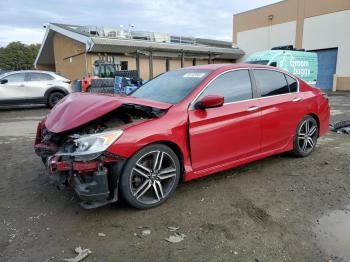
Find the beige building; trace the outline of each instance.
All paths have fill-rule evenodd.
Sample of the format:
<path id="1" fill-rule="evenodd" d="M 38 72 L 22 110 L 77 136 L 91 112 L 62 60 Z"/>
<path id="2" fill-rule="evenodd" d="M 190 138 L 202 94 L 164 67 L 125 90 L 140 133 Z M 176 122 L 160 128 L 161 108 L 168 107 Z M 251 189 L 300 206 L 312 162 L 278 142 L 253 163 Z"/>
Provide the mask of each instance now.
<path id="1" fill-rule="evenodd" d="M 286 0 L 277 3 L 245 12 L 234 15 L 233 20 L 233 42 L 245 51 L 246 55 L 240 59 L 242 61 L 250 54 L 258 51 L 267 50 L 277 46 L 290 45 L 310 51 L 318 52 L 319 66 L 319 74 L 318 81 L 322 81 L 322 84 L 337 90 L 350 90 L 350 0 Z"/>
<path id="2" fill-rule="evenodd" d="M 183 37 L 177 37 L 166 34 L 138 31 L 126 31 L 121 28 L 108 28 L 88 26 L 79 26 L 59 24 L 48 24 L 46 27 L 46 33 L 42 45 L 35 62 L 35 68 L 42 70 L 48 70 L 57 72 L 72 80 L 82 79 L 85 76 L 93 74 L 93 63 L 97 60 L 103 60 L 117 65 L 118 70 L 137 70 L 141 78 L 147 80 L 159 74 L 169 70 L 195 65 L 214 63 L 233 63 L 244 55 L 243 51 L 236 46 L 229 42 L 206 39 Z"/>

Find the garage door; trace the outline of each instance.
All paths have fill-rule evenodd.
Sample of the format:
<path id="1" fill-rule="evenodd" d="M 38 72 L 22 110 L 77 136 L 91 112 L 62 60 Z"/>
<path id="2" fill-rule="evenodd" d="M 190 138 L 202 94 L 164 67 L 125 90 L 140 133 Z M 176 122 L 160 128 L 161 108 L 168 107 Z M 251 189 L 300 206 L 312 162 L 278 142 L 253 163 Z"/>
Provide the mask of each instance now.
<path id="1" fill-rule="evenodd" d="M 318 55 L 318 75 L 317 82 L 316 86 L 322 89 L 327 91 L 332 90 L 333 84 L 333 76 L 336 72 L 337 58 L 338 48 L 334 48 L 332 49 L 314 50 Z"/>

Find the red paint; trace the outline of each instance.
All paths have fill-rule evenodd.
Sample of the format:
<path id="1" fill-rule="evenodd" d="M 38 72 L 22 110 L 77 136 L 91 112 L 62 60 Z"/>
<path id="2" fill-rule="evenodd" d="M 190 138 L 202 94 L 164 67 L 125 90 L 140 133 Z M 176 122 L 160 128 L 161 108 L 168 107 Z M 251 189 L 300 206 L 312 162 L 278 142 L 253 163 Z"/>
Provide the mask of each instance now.
<path id="1" fill-rule="evenodd" d="M 298 124 L 304 116 L 310 114 L 315 116 L 320 124 L 319 131 L 320 137 L 328 131 L 329 117 L 329 105 L 319 89 L 314 88 L 299 80 L 300 92 L 271 97 L 260 98 L 227 104 L 218 107 L 207 109 L 194 109 L 191 103 L 206 85 L 210 81 L 219 74 L 228 70 L 243 68 L 269 68 L 279 71 L 278 69 L 260 65 L 230 64 L 224 65 L 215 64 L 196 67 L 191 68 L 213 69 L 213 71 L 190 95 L 178 104 L 171 105 L 129 97 L 118 97 L 90 94 L 74 94 L 69 96 L 56 106 L 48 116 L 45 125 L 51 132 L 61 132 L 69 130 L 103 115 L 125 103 L 138 104 L 160 108 L 169 110 L 162 117 L 124 127 L 124 134 L 107 150 L 126 159 L 146 145 L 153 143 L 166 143 L 178 148 L 181 153 L 185 172 L 183 177 L 186 181 L 214 173 L 275 154 L 292 150 L 294 133 Z M 257 110 L 247 110 L 258 106 Z"/>
<path id="2" fill-rule="evenodd" d="M 168 109 L 171 105 L 163 103 L 127 97 L 108 95 L 102 95 L 86 93 L 73 93 L 62 99 L 48 115 L 46 120 L 45 125 L 52 133 L 59 133 L 67 131 L 80 126 L 106 114 L 119 107 L 124 104 L 136 104 L 164 109 Z"/>
<path id="3" fill-rule="evenodd" d="M 53 174 L 58 172 L 71 171 L 69 170 L 74 171 L 79 173 L 83 173 L 96 171 L 101 163 L 104 164 L 114 162 L 118 161 L 117 160 L 116 158 L 106 158 L 102 161 L 79 162 L 61 161 L 60 161 L 58 156 L 55 156 L 50 160 L 49 165 L 49 170 L 51 174 Z"/>
<path id="4" fill-rule="evenodd" d="M 203 97 L 203 98 L 195 104 L 196 108 L 203 109 L 213 108 L 222 106 L 224 103 L 224 97 L 221 96 L 210 95 Z"/>

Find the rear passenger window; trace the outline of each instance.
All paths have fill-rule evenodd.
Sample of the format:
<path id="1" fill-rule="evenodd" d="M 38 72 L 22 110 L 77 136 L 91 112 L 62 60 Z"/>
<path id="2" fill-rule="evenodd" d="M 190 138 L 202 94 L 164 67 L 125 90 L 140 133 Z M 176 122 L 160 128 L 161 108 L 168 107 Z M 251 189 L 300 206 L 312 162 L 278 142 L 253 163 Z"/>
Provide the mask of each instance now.
<path id="1" fill-rule="evenodd" d="M 205 96 L 210 95 L 214 95 L 223 96 L 225 103 L 247 100 L 252 98 L 252 88 L 249 74 L 248 70 L 237 70 L 235 71 L 227 72 L 217 78 L 212 82 L 208 86 L 201 95 L 199 99 Z"/>
<path id="2" fill-rule="evenodd" d="M 254 70 L 254 74 L 257 84 L 260 89 L 261 95 L 263 97 L 277 95 L 289 93 L 289 90 L 287 82 L 285 77 L 284 74 L 276 71 L 270 70 Z"/>
<path id="3" fill-rule="evenodd" d="M 298 90 L 298 85 L 297 81 L 293 78 L 287 75 L 285 75 L 289 86 L 290 92 L 297 92 Z"/>
<path id="4" fill-rule="evenodd" d="M 52 80 L 55 78 L 51 76 L 51 75 L 43 73 L 27 73 L 28 75 L 28 81 L 41 81 Z"/>

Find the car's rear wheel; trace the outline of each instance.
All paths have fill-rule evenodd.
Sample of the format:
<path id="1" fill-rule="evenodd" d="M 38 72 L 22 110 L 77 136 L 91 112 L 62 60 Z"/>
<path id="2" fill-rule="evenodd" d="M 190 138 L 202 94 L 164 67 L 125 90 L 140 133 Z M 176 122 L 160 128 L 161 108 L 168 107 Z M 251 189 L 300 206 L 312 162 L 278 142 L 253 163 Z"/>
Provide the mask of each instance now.
<path id="1" fill-rule="evenodd" d="M 120 179 L 120 188 L 123 198 L 132 206 L 139 209 L 145 209 L 154 207 L 159 205 L 166 201 L 170 197 L 177 187 L 181 173 L 181 166 L 178 158 L 174 151 L 167 146 L 162 144 L 153 144 L 143 148 L 129 159 L 124 169 Z"/>
<path id="2" fill-rule="evenodd" d="M 48 96 L 48 100 L 47 103 L 50 108 L 53 108 L 65 95 L 64 93 L 60 92 L 53 92 Z"/>
<path id="3" fill-rule="evenodd" d="M 310 155 L 314 149 L 316 145 L 318 137 L 318 125 L 316 119 L 309 115 L 306 115 L 299 124 L 295 132 L 294 141 L 294 146 L 293 151 L 294 155 L 295 155 L 299 157 L 304 157 Z"/>

